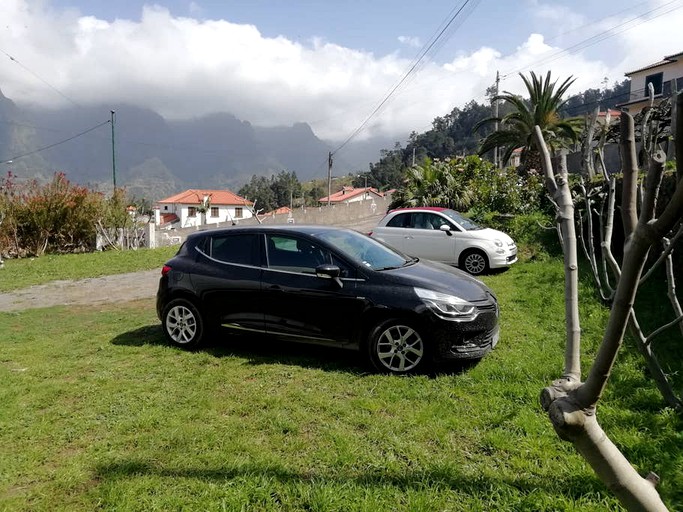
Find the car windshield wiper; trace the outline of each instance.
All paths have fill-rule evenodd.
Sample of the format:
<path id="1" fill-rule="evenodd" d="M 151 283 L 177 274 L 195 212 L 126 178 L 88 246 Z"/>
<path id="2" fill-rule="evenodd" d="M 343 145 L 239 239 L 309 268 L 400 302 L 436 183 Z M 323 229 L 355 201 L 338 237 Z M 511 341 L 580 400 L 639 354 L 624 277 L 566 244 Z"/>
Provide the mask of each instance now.
<path id="1" fill-rule="evenodd" d="M 420 259 L 416 258 L 412 258 L 409 260 L 405 260 L 401 265 L 391 266 L 376 268 L 373 270 L 379 271 L 392 270 L 402 268 L 416 263 Z"/>

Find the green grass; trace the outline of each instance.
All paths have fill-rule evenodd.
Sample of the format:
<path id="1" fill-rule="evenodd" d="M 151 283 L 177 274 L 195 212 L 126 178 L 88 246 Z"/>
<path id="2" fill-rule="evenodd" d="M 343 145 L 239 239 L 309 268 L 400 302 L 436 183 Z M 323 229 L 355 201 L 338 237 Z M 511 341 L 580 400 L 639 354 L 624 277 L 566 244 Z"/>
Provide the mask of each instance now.
<path id="1" fill-rule="evenodd" d="M 343 511 L 600 511 L 621 509 L 572 446 L 559 440 L 537 402 L 540 390 L 560 374 L 563 357 L 563 291 L 561 265 L 555 260 L 515 265 L 510 271 L 486 277 L 501 302 L 502 337 L 498 348 L 477 365 L 462 372 L 446 371 L 436 376 L 401 378 L 369 374 L 355 353 L 242 338 L 224 340 L 192 354 L 166 345 L 151 300 L 93 308 L 56 308 L 0 315 L 0 511 L 158 510 Z M 683 423 L 663 405 L 656 390 L 644 376 L 639 356 L 627 350 L 620 358 L 598 414 L 603 426 L 642 474 L 653 470 L 663 478 L 659 488 L 671 510 L 683 507 Z M 607 313 L 595 300 L 582 302 L 583 351 L 588 357 L 595 351 Z"/>
<path id="2" fill-rule="evenodd" d="M 57 255 L 47 255 L 36 258 L 13 259 L 5 260 L 5 268 L 0 270 L 0 292 L 4 292 L 51 281 L 77 279 L 124 273 L 157 268 L 177 252 L 178 246 L 155 249 L 146 249 L 123 251 L 110 251 L 79 254 Z"/>

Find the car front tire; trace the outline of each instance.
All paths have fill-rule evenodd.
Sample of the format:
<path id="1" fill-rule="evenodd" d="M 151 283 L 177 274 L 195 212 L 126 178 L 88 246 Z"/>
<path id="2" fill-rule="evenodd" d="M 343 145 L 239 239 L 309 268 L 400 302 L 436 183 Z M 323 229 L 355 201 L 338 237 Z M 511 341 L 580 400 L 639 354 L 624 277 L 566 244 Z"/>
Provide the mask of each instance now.
<path id="1" fill-rule="evenodd" d="M 187 299 L 178 298 L 169 302 L 164 309 L 162 315 L 162 323 L 165 336 L 169 342 L 179 347 L 189 350 L 197 348 L 201 345 L 204 340 L 205 332 L 205 323 L 201 314 L 195 305 Z"/>
<path id="2" fill-rule="evenodd" d="M 483 252 L 476 250 L 471 250 L 466 252 L 461 256 L 460 267 L 472 275 L 480 275 L 484 273 L 488 270 L 489 266 L 488 258 Z"/>
<path id="3" fill-rule="evenodd" d="M 400 375 L 418 373 L 426 368 L 428 361 L 428 350 L 424 339 L 417 329 L 403 321 L 397 320 L 390 320 L 377 325 L 370 334 L 368 346 L 370 361 L 379 372 Z"/>

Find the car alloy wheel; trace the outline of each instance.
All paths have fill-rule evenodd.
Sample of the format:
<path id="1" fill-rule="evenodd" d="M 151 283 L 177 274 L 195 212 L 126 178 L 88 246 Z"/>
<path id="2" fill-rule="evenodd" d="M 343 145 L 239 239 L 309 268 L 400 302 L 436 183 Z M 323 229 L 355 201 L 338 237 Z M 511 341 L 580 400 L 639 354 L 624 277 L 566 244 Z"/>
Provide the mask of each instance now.
<path id="1" fill-rule="evenodd" d="M 477 251 L 474 251 L 467 254 L 464 258 L 464 267 L 467 272 L 473 275 L 478 275 L 483 273 L 487 269 L 488 265 L 487 259 L 485 255 Z"/>
<path id="2" fill-rule="evenodd" d="M 372 362 L 381 371 L 397 374 L 405 374 L 414 372 L 423 366 L 426 357 L 424 341 L 418 332 L 411 326 L 395 321 L 391 321 L 378 327 L 375 331 L 370 345 Z"/>
<path id="3" fill-rule="evenodd" d="M 171 343 L 184 348 L 194 348 L 200 345 L 204 334 L 204 322 L 198 310 L 190 301 L 183 299 L 174 299 L 164 308 L 163 319 L 164 331 L 167 338 Z"/>

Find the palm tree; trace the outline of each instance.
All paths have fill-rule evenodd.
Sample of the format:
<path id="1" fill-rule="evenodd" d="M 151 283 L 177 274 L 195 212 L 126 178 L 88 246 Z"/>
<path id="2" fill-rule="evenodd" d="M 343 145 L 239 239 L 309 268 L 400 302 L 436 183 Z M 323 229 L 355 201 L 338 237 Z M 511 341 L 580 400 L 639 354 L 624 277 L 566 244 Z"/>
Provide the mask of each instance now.
<path id="1" fill-rule="evenodd" d="M 561 119 L 559 111 L 566 102 L 562 97 L 575 80 L 571 76 L 558 86 L 556 81 L 551 83 L 551 72 L 549 71 L 544 80 L 531 71 L 529 79 L 520 73 L 529 94 L 528 100 L 506 91 L 502 94 L 494 97 L 495 101 L 502 100 L 512 107 L 511 111 L 501 118 L 493 117 L 482 120 L 475 127 L 475 132 L 482 126 L 496 122 L 501 122 L 500 129 L 488 135 L 481 144 L 478 152 L 480 156 L 497 147 L 505 148 L 502 159 L 502 163 L 507 163 L 515 149 L 522 148 L 521 167 L 527 170 L 533 168 L 540 170 L 540 156 L 534 142 L 534 126 L 539 125 L 550 151 L 555 151 L 577 141 L 580 124 L 580 119 Z"/>
<path id="2" fill-rule="evenodd" d="M 468 190 L 466 182 L 458 179 L 456 166 L 458 159 L 448 159 L 443 161 L 426 158 L 421 165 L 415 165 L 407 170 L 404 184 L 395 194 L 390 208 L 423 206 L 440 206 L 466 210 L 471 206 L 472 198 L 472 192 Z"/>

